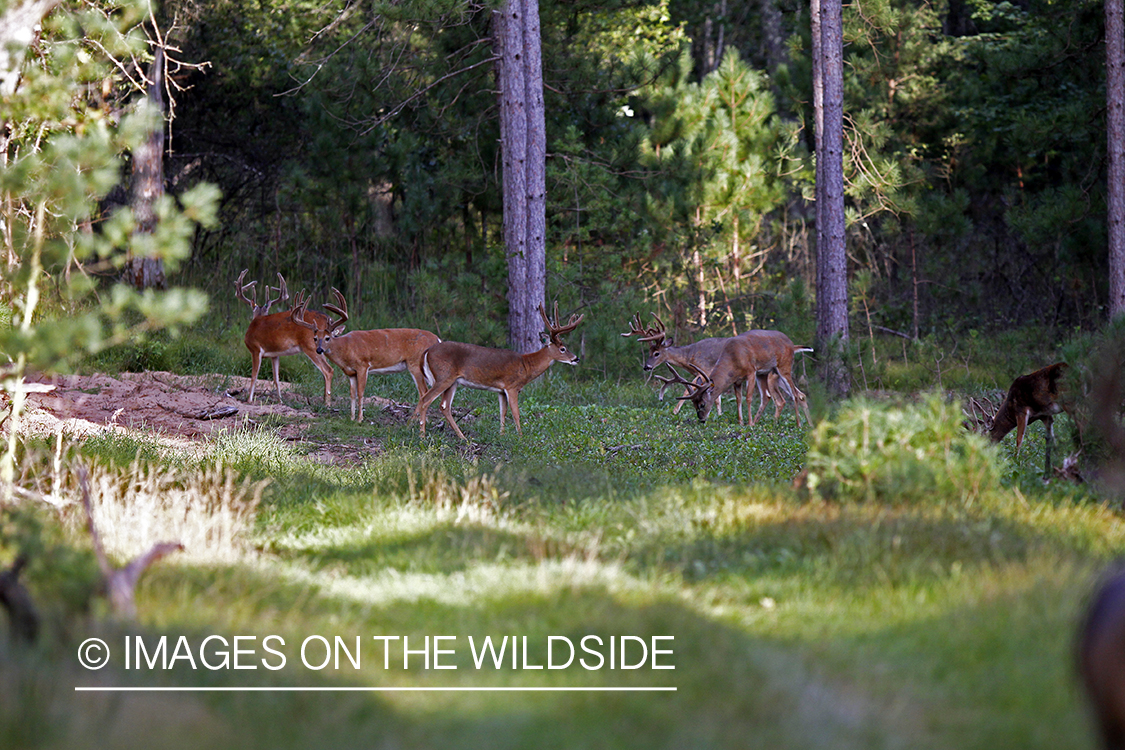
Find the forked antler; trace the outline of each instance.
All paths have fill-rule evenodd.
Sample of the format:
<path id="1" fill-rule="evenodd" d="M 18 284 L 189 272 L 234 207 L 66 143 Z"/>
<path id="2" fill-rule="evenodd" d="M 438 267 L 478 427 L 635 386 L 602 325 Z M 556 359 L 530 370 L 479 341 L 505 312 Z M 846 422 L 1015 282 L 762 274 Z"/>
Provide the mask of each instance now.
<path id="1" fill-rule="evenodd" d="M 646 335 L 639 338 L 639 341 L 646 342 L 654 342 L 654 344 L 662 343 L 666 337 L 666 330 L 664 325 L 657 315 L 653 313 L 655 324 L 652 328 L 646 329 Z"/>
<path id="2" fill-rule="evenodd" d="M 979 433 L 988 433 L 994 423 L 998 408 L 991 399 L 984 397 L 979 398 L 970 397 L 966 407 L 963 407 L 962 411 L 966 418 L 964 424 L 966 428 Z"/>
<path id="3" fill-rule="evenodd" d="M 249 269 L 244 269 L 240 274 L 235 285 L 237 299 L 245 303 L 251 308 L 253 317 L 268 314 L 271 307 L 275 302 L 286 302 L 289 298 L 286 282 L 281 274 L 277 272 L 279 287 L 267 287 L 278 292 L 278 296 L 268 300 L 260 307 L 256 302 L 256 280 L 244 285 L 243 281 Z M 248 299 L 246 295 L 248 291 L 251 295 Z"/>
<path id="4" fill-rule="evenodd" d="M 560 343 L 559 339 L 564 334 L 568 333 L 576 328 L 584 318 L 584 314 L 572 314 L 569 319 L 567 324 L 563 326 L 558 325 L 559 314 L 557 299 L 554 304 L 554 320 L 548 317 L 542 303 L 538 308 L 542 319 L 546 327 L 550 340 L 556 344 Z"/>
<path id="5" fill-rule="evenodd" d="M 329 325 L 327 330 L 335 332 L 332 335 L 338 335 L 338 330 L 346 323 L 349 318 L 346 301 L 343 295 L 340 291 L 333 287 L 331 291 L 338 304 L 327 303 L 322 307 L 326 310 L 340 317 L 339 320 Z"/>
<path id="6" fill-rule="evenodd" d="M 635 313 L 630 323 L 630 331 L 625 333 L 619 334 L 623 337 L 637 336 L 640 337 L 648 337 L 653 335 L 659 331 L 656 327 L 645 327 L 641 324 L 639 313 Z M 642 341 L 647 339 L 641 338 Z"/>
<path id="7" fill-rule="evenodd" d="M 658 396 L 662 401 L 665 390 L 672 385 L 677 384 L 683 385 L 690 390 L 682 396 L 678 400 L 690 400 L 704 391 L 713 384 L 709 376 L 700 369 L 692 365 L 687 366 L 695 375 L 695 379 L 691 381 L 686 380 L 673 368 L 669 365 L 672 374 L 672 378 L 666 378 L 659 375 L 652 376 L 663 383 Z"/>

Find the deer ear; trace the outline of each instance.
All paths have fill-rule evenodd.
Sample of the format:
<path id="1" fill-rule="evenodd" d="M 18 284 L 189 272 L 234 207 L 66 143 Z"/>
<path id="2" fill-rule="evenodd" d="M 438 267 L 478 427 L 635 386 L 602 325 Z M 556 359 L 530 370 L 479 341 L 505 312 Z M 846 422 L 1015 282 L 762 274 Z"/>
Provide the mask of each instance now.
<path id="1" fill-rule="evenodd" d="M 330 333 L 331 337 L 336 337 L 341 335 L 344 333 L 346 326 L 342 324 L 333 329 Z"/>
<path id="2" fill-rule="evenodd" d="M 540 332 L 540 339 L 541 343 L 545 345 L 549 343 L 550 339 L 549 335 L 545 332 Z"/>

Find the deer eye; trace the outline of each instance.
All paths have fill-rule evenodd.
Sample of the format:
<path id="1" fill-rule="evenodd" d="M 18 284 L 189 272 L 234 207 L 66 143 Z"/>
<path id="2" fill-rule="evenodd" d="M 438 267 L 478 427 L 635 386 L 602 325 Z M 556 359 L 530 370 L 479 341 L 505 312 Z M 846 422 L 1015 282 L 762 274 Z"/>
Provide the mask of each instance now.
<path id="1" fill-rule="evenodd" d="M 565 346 L 561 346 L 560 345 L 559 350 L 561 353 L 565 353 L 567 350 Z"/>

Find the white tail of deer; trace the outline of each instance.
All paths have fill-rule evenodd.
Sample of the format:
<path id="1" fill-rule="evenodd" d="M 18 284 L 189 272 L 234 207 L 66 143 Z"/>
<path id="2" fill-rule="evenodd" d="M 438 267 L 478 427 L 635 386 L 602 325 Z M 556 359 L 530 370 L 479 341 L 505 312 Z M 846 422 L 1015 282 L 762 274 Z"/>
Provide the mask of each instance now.
<path id="1" fill-rule="evenodd" d="M 425 392 L 427 383 L 424 377 L 422 366 L 423 353 L 432 346 L 441 342 L 440 338 L 431 332 L 419 329 L 381 329 L 354 331 L 341 335 L 335 334 L 348 320 L 347 303 L 341 292 L 333 287 L 332 293 L 338 304 L 325 304 L 323 308 L 337 317 L 333 322 L 323 315 L 323 321 L 311 319 L 307 311 L 308 300 L 295 307 L 292 313 L 293 321 L 298 325 L 312 331 L 316 351 L 340 367 L 349 380 L 351 401 L 351 419 L 362 422 L 364 395 L 368 373 L 410 372 L 420 396 Z"/>
<path id="2" fill-rule="evenodd" d="M 267 287 L 267 301 L 262 306 L 256 303 L 255 281 L 243 286 L 243 280 L 249 270 L 243 270 L 236 281 L 236 298 L 251 307 L 252 319 L 243 338 L 252 358 L 252 368 L 250 390 L 248 402 L 253 403 L 262 357 L 272 361 L 273 378 L 279 401 L 282 401 L 279 377 L 279 357 L 302 353 L 306 355 L 323 375 L 325 406 L 330 405 L 331 391 L 332 367 L 322 354 L 318 354 L 311 333 L 304 328 L 293 323 L 289 311 L 269 313 L 271 306 L 275 303 L 288 301 L 289 296 L 284 278 L 278 273 L 277 297 L 271 298 Z M 315 317 L 327 320 L 326 316 L 316 312 Z"/>
<path id="3" fill-rule="evenodd" d="M 561 336 L 575 329 L 583 321 L 584 315 L 572 315 L 566 325 L 558 325 L 558 307 L 556 302 L 552 321 L 540 305 L 539 312 L 547 329 L 545 346 L 536 352 L 521 354 L 512 351 L 456 342 L 442 342 L 425 351 L 423 366 L 431 387 L 420 399 L 416 412 L 422 434 L 425 434 L 427 409 L 434 400 L 441 396 L 441 409 L 446 421 L 463 441 L 467 439 L 454 420 L 450 410 L 458 385 L 493 391 L 499 394 L 500 423 L 503 433 L 506 407 L 510 407 L 517 432 L 522 434 L 518 402 L 519 391 L 530 382 L 544 373 L 554 361 L 577 366 L 579 359 L 561 340 Z"/>

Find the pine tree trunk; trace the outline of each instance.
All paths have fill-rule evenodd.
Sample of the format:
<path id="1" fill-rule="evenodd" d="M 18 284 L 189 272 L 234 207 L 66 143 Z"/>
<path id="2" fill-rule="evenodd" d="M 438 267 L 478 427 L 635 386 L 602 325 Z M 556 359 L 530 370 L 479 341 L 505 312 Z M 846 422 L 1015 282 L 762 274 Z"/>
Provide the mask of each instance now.
<path id="1" fill-rule="evenodd" d="M 540 322 L 537 311 L 545 296 L 545 133 L 538 0 L 509 0 L 497 16 L 499 56 L 501 138 L 503 173 L 504 240 L 509 274 L 509 344 L 515 351 L 528 352 L 539 348 Z"/>
<path id="2" fill-rule="evenodd" d="M 843 350 L 848 340 L 847 280 L 842 154 L 843 138 L 842 123 L 843 74 L 842 51 L 842 0 L 819 0 L 821 49 L 819 59 L 821 63 L 820 80 L 823 88 L 821 137 L 817 141 L 817 256 L 818 270 L 817 309 L 817 347 L 824 355 L 823 375 L 829 392 L 838 397 L 846 395 L 849 390 L 848 377 L 843 358 Z"/>
<path id="3" fill-rule="evenodd" d="M 1105 13 L 1107 61 L 1107 172 L 1107 213 L 1109 256 L 1109 316 L 1111 320 L 1125 314 L 1125 23 L 1122 0 L 1105 0 Z"/>
<path id="4" fill-rule="evenodd" d="M 156 211 L 156 203 L 164 194 L 163 158 L 165 142 L 163 111 L 164 52 L 158 48 L 148 74 L 149 81 L 148 99 L 160 116 L 159 120 L 148 140 L 132 153 L 133 173 L 133 185 L 132 208 L 138 234 L 152 234 L 156 229 L 158 218 Z M 165 289 L 166 282 L 162 258 L 156 257 L 134 257 L 128 260 L 125 271 L 127 282 L 139 290 L 151 288 Z"/>

